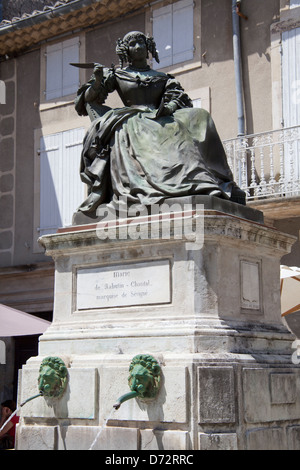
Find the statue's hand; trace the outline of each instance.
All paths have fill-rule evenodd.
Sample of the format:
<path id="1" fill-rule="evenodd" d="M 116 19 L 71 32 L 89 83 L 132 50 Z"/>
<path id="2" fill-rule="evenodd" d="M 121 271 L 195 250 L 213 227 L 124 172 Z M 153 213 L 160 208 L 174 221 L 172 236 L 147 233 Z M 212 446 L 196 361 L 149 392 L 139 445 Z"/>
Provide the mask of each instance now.
<path id="1" fill-rule="evenodd" d="M 177 107 L 178 106 L 174 103 L 167 103 L 163 108 L 160 115 L 163 116 L 167 116 L 171 115 L 176 111 Z"/>
<path id="2" fill-rule="evenodd" d="M 96 81 L 97 82 L 101 82 L 101 81 L 103 77 L 103 66 L 100 64 L 96 64 L 93 71 Z"/>

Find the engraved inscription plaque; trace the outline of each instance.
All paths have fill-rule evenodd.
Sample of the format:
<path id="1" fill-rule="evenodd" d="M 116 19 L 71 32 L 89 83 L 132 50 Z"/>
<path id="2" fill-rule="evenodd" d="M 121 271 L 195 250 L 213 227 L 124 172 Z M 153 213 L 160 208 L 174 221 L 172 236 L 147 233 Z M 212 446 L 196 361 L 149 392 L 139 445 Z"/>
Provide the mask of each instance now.
<path id="1" fill-rule="evenodd" d="M 240 264 L 241 282 L 241 307 L 248 310 L 259 311 L 261 307 L 261 303 L 260 270 L 260 262 L 258 261 L 241 260 Z"/>
<path id="2" fill-rule="evenodd" d="M 151 261 L 125 264 L 114 266 L 101 266 L 86 268 L 78 268 L 76 275 L 76 306 L 77 310 L 97 309 L 101 308 L 159 304 L 171 302 L 170 262 L 167 258 L 163 260 Z"/>

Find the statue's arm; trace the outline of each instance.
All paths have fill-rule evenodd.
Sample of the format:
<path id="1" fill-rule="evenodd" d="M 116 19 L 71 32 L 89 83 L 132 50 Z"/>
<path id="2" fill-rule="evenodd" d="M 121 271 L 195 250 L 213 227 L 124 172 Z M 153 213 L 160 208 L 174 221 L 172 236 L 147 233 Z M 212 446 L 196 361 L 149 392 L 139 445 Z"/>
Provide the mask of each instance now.
<path id="1" fill-rule="evenodd" d="M 85 90 L 85 94 L 84 98 L 87 103 L 91 103 L 97 100 L 99 100 L 100 96 L 100 94 L 103 95 L 103 91 L 104 86 L 103 81 L 103 68 L 100 64 L 95 66 L 93 73 L 94 74 L 94 78 L 91 82 L 89 87 Z"/>
<path id="2" fill-rule="evenodd" d="M 114 91 L 115 87 L 115 80 L 114 71 L 111 69 L 105 69 L 99 64 L 97 64 L 94 69 L 93 75 L 89 82 L 80 87 L 77 93 L 77 97 L 75 100 L 75 108 L 79 115 L 87 115 L 86 105 L 87 103 L 92 104 L 102 105 L 105 101 L 107 97 L 110 92 Z"/>
<path id="3" fill-rule="evenodd" d="M 170 76 L 166 84 L 163 98 L 164 100 L 164 108 L 162 114 L 165 115 L 170 115 L 174 113 L 178 109 L 189 107 L 193 107 L 191 100 L 182 87 L 179 82 Z"/>

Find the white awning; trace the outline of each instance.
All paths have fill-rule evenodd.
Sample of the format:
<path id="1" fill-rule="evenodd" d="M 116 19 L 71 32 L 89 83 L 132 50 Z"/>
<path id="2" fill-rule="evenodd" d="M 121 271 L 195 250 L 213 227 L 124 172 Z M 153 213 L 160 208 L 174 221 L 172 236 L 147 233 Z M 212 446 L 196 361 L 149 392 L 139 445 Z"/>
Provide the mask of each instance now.
<path id="1" fill-rule="evenodd" d="M 0 304 L 0 337 L 20 336 L 35 335 L 44 333 L 51 323 L 48 321 L 39 318 L 33 315 L 20 311 L 7 306 Z"/>
<path id="2" fill-rule="evenodd" d="M 281 315 L 284 316 L 295 312 L 300 310 L 300 267 L 291 267 L 282 265 L 280 270 L 281 286 Z"/>

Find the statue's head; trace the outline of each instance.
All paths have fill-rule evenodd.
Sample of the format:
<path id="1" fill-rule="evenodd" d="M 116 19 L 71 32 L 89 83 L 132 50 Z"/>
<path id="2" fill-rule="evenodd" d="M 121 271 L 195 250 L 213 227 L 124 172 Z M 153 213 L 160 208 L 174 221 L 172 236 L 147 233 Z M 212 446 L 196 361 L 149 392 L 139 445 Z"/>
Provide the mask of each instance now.
<path id="1" fill-rule="evenodd" d="M 119 57 L 120 63 L 120 67 L 122 68 L 124 63 L 130 62 L 129 51 L 129 44 L 132 39 L 140 39 L 144 41 L 146 46 L 147 52 L 147 58 L 149 52 L 155 60 L 159 63 L 158 51 L 156 49 L 156 45 L 153 37 L 147 36 L 143 33 L 139 31 L 131 31 L 125 35 L 123 39 L 118 39 L 116 48 L 116 52 Z"/>
<path id="2" fill-rule="evenodd" d="M 46 357 L 42 362 L 40 366 L 39 373 L 38 383 L 39 389 L 45 397 L 60 397 L 64 393 L 67 383 L 67 378 L 68 374 L 66 365 L 60 358 L 56 357 Z"/>
<path id="3" fill-rule="evenodd" d="M 132 391 L 136 391 L 140 397 L 145 398 L 154 398 L 159 390 L 160 382 L 160 377 L 161 369 L 158 363 L 152 356 L 148 355 L 138 355 L 133 358 L 129 370 L 130 374 L 128 380 L 129 386 Z"/>

